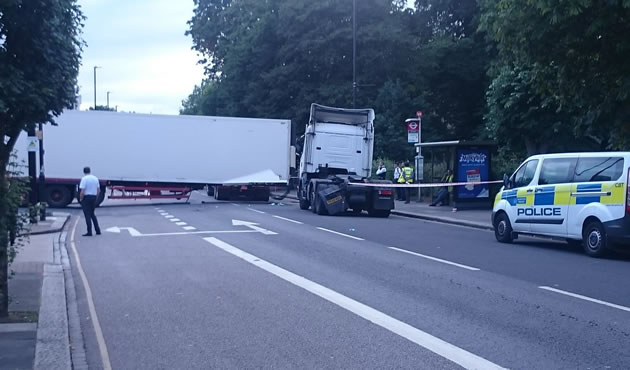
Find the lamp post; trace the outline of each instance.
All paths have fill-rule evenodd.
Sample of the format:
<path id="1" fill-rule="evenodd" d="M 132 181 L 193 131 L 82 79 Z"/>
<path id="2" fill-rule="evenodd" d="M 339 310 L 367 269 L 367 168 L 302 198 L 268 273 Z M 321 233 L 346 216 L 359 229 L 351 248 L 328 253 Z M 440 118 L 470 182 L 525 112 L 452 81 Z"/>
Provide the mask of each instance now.
<path id="1" fill-rule="evenodd" d="M 110 101 L 109 97 L 111 92 L 109 91 L 107 91 L 107 107 L 109 111 L 110 105 Z"/>
<path id="2" fill-rule="evenodd" d="M 96 76 L 96 70 L 99 68 L 103 68 L 99 66 L 95 66 L 93 67 L 94 71 L 94 110 L 96 110 L 97 106 L 97 94 L 96 85 L 97 81 Z"/>

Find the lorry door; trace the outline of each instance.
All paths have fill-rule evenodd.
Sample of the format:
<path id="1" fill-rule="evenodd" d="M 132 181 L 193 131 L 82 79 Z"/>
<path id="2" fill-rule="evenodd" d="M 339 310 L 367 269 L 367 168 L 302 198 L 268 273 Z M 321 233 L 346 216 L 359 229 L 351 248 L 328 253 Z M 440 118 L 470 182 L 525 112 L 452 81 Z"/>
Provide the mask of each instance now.
<path id="1" fill-rule="evenodd" d="M 571 187 L 571 194 L 567 234 L 574 237 L 581 237 L 582 232 L 583 212 L 584 208 L 593 203 L 600 203 L 605 206 L 611 219 L 600 220 L 604 222 L 625 217 L 625 187 L 624 158 L 620 156 L 601 157 L 595 156 L 581 155 L 578 160 L 575 172 L 574 182 Z"/>
<path id="2" fill-rule="evenodd" d="M 506 200 L 509 204 L 506 210 L 510 220 L 512 228 L 515 232 L 530 232 L 529 223 L 526 222 L 527 218 L 526 211 L 533 208 L 534 198 L 534 189 L 532 183 L 535 176 L 539 161 L 538 159 L 533 159 L 523 164 L 515 173 L 512 178 L 513 188 L 509 190 L 505 190 L 501 197 Z"/>
<path id="3" fill-rule="evenodd" d="M 533 215 L 529 219 L 532 232 L 549 235 L 562 236 L 566 236 L 567 232 L 569 206 L 571 198 L 571 189 L 575 170 L 577 162 L 577 157 L 568 157 L 566 158 L 547 158 L 543 159 L 535 192 Z"/>

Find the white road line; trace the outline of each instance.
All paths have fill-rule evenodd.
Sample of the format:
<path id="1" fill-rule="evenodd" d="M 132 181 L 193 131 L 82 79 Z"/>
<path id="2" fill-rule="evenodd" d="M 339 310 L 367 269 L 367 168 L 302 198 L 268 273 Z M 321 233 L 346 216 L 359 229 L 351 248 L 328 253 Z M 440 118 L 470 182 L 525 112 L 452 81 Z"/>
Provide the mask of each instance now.
<path id="1" fill-rule="evenodd" d="M 173 222 L 180 222 L 181 220 L 177 218 L 171 218 L 170 221 Z"/>
<path id="2" fill-rule="evenodd" d="M 188 231 L 195 230 L 196 230 L 196 228 L 192 226 L 187 226 L 183 227 L 183 229 Z"/>
<path id="3" fill-rule="evenodd" d="M 364 241 L 364 239 L 350 235 L 342 233 L 324 228 L 320 227 L 317 227 L 317 229 L 331 233 L 349 238 L 350 238 L 355 240 Z"/>
<path id="4" fill-rule="evenodd" d="M 472 353 L 440 339 L 364 304 L 291 272 L 256 257 L 216 238 L 209 237 L 203 239 L 211 244 L 251 264 L 276 276 L 326 300 L 355 314 L 377 325 L 441 356 L 467 369 L 503 369 L 500 366 Z"/>
<path id="5" fill-rule="evenodd" d="M 240 205 L 235 203 L 231 203 L 233 206 L 240 207 Z"/>
<path id="6" fill-rule="evenodd" d="M 290 222 L 298 224 L 303 224 L 302 222 L 298 221 L 283 217 L 275 215 L 272 216 L 275 218 L 276 218 Z"/>
<path id="7" fill-rule="evenodd" d="M 174 218 L 174 216 L 170 215 L 165 215 L 164 217 L 168 219 Z"/>
<path id="8" fill-rule="evenodd" d="M 70 245 L 76 260 L 76 266 L 79 272 L 82 281 L 86 296 L 90 315 L 96 337 L 102 363 L 104 369 L 108 370 L 112 369 L 107 347 L 98 317 L 96 312 L 91 289 L 85 273 L 82 267 L 81 261 L 75 244 L 75 237 L 77 225 L 81 217 L 78 217 L 73 227 L 71 234 L 71 241 Z"/>
<path id="9" fill-rule="evenodd" d="M 180 226 L 184 226 L 188 224 L 185 222 L 183 222 L 179 221 L 181 222 L 176 222 L 176 225 Z"/>
<path id="10" fill-rule="evenodd" d="M 425 255 L 394 247 L 388 247 L 389 249 L 409 254 L 427 259 L 434 261 L 443 263 L 458 267 L 472 271 L 480 271 L 480 269 L 478 268 L 473 267 L 457 263 L 442 259 Z"/>
<path id="11" fill-rule="evenodd" d="M 623 306 L 611 303 L 593 298 L 573 293 L 561 290 L 546 286 L 539 286 L 539 288 L 545 290 L 565 295 L 580 299 L 591 302 L 599 304 L 618 309 L 623 311 L 630 312 L 630 307 Z"/>
<path id="12" fill-rule="evenodd" d="M 248 207 L 247 209 L 254 212 L 261 214 L 266 214 L 266 212 L 261 211 L 251 208 Z"/>

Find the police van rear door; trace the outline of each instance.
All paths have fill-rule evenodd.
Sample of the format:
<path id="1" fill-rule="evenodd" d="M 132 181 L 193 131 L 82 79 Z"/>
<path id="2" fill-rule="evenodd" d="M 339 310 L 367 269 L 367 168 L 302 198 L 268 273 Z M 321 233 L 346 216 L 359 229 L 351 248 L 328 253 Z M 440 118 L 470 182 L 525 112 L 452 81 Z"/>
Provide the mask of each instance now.
<path id="1" fill-rule="evenodd" d="M 537 185 L 535 188 L 533 213 L 529 218 L 531 230 L 534 233 L 559 236 L 566 236 L 569 213 L 569 205 L 571 201 L 571 193 L 572 183 L 577 162 L 577 157 L 563 157 L 559 158 L 545 158 L 542 163 Z"/>

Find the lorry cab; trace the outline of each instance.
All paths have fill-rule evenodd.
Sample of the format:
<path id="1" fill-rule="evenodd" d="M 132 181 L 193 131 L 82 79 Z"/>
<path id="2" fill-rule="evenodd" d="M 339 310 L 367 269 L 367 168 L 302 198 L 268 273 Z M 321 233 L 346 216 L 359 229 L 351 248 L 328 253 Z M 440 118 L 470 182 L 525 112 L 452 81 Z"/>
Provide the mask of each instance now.
<path id="1" fill-rule="evenodd" d="M 521 164 L 511 177 L 506 178 L 504 185 L 495 198 L 492 219 L 497 240 L 501 242 L 510 242 L 521 234 L 541 235 L 566 239 L 570 244 L 580 244 L 588 255 L 598 257 L 606 255 L 614 245 L 630 245 L 630 152 L 605 152 L 601 153 L 574 153 L 539 155 L 530 157 Z"/>

